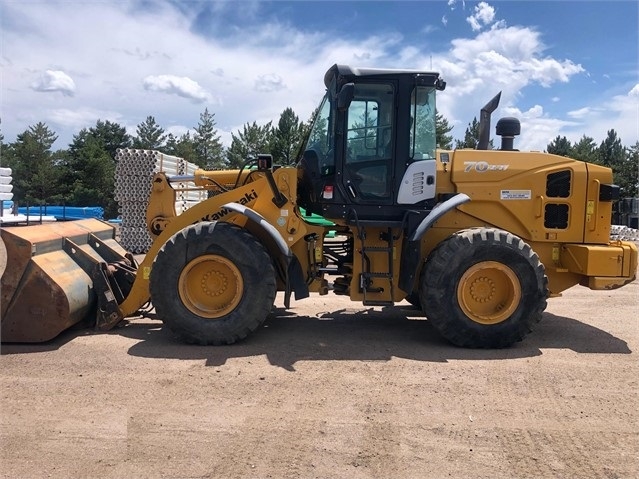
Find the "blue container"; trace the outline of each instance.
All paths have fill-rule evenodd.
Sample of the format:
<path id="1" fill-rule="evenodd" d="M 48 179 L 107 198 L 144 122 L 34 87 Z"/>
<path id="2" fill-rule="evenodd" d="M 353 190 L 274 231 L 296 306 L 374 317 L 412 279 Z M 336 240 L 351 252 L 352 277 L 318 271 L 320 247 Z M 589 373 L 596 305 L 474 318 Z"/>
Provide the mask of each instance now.
<path id="1" fill-rule="evenodd" d="M 44 206 L 20 207 L 18 209 L 20 214 L 32 216 L 52 216 L 61 221 L 68 220 L 76 220 L 92 218 L 103 219 L 104 213 L 104 209 L 98 206 L 88 207 L 76 207 L 49 205 Z"/>

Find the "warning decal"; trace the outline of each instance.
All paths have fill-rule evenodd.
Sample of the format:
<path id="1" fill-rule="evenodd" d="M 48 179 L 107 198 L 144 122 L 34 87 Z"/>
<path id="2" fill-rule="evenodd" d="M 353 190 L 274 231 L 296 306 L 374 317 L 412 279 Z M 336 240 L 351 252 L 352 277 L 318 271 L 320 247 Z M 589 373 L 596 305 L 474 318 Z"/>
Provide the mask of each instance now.
<path id="1" fill-rule="evenodd" d="M 501 190 L 501 200 L 531 200 L 531 190 Z"/>

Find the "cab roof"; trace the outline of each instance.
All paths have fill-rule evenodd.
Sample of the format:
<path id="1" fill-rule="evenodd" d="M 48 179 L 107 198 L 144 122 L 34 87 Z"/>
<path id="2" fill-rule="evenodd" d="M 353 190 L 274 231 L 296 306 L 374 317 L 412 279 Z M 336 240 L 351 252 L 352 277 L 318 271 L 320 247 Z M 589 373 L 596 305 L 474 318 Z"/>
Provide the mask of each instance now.
<path id="1" fill-rule="evenodd" d="M 445 84 L 439 77 L 439 72 L 404 69 L 358 68 L 339 64 L 335 64 L 327 70 L 324 79 L 325 86 L 328 88 L 335 77 L 339 85 L 364 78 L 379 79 L 399 78 L 403 76 L 416 78 L 420 78 L 420 84 L 434 86 L 443 91 Z"/>

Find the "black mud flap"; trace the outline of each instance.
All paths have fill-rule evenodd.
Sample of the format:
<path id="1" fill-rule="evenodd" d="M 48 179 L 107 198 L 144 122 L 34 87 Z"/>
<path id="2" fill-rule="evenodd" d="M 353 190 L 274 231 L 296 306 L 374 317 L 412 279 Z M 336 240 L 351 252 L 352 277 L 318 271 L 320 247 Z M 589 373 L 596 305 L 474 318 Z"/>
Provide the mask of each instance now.
<path id="1" fill-rule="evenodd" d="M 288 256 L 288 264 L 286 276 L 286 285 L 284 301 L 285 308 L 290 308 L 290 300 L 291 292 L 295 292 L 295 299 L 300 300 L 309 297 L 309 290 L 304 278 L 304 274 L 298 259 L 294 256 Z"/>

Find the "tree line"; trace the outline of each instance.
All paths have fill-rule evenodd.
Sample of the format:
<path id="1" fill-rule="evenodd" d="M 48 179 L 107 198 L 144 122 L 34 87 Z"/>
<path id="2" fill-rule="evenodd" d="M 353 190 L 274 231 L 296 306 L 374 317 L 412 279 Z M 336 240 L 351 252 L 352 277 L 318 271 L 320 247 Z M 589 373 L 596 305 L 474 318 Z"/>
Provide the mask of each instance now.
<path id="1" fill-rule="evenodd" d="M 224 148 L 216 126 L 215 115 L 206 109 L 200 115 L 198 124 L 192 131 L 179 136 L 168 133 L 150 116 L 136 127 L 136 135 L 127 134 L 125 127 L 114 122 L 98 120 L 94 126 L 80 130 L 66 149 L 51 150 L 58 136 L 43 122 L 30 126 L 16 137 L 14 142 L 6 143 L 0 131 L 0 164 L 13 169 L 14 200 L 22 205 L 61 204 L 72 206 L 102 206 L 108 219 L 117 216 L 117 205 L 113 198 L 116 151 L 121 148 L 149 149 L 180 157 L 205 169 L 239 168 L 248 157 L 261 153 L 271 153 L 275 164 L 288 165 L 295 163 L 303 141 L 311 125 L 316 112 L 305 122 L 300 120 L 292 108 L 285 108 L 275 126 L 272 121 L 264 125 L 248 122 L 239 130 L 231 134 L 231 147 Z M 614 130 L 610 130 L 605 140 L 598 146 L 592 138 L 585 136 L 573 145 L 566 137 L 558 136 L 547 145 L 546 152 L 582 160 L 613 168 L 614 182 L 620 186 L 622 198 L 637 196 L 639 153 L 639 141 L 630 147 L 624 147 Z M 436 113 L 436 142 L 441 149 L 476 148 L 479 137 L 479 123 L 476 118 L 468 124 L 463 139 L 454 141 L 450 133 L 453 128 L 444 116 Z"/>
<path id="2" fill-rule="evenodd" d="M 14 200 L 22 205 L 62 204 L 69 206 L 102 206 L 105 211 L 105 217 L 112 218 L 118 216 L 117 204 L 114 200 L 114 178 L 117 150 L 127 148 L 149 149 L 180 157 L 205 169 L 239 168 L 248 157 L 261 153 L 271 153 L 276 164 L 285 165 L 292 164 L 311 123 L 301 121 L 291 108 L 285 108 L 275 126 L 270 122 L 265 125 L 246 123 L 241 130 L 231 134 L 232 140 L 230 148 L 224 148 L 216 126 L 215 115 L 206 109 L 200 115 L 198 125 L 191 131 L 179 136 L 167 133 L 151 115 L 136 127 L 136 135 L 128 134 L 125 127 L 114 122 L 98 120 L 94 126 L 80 130 L 73 138 L 67 149 L 51 150 L 57 138 L 56 133 L 43 122 L 39 122 L 18 135 L 14 142 L 6 143 L 0 132 L 0 164 L 12 168 Z"/>

